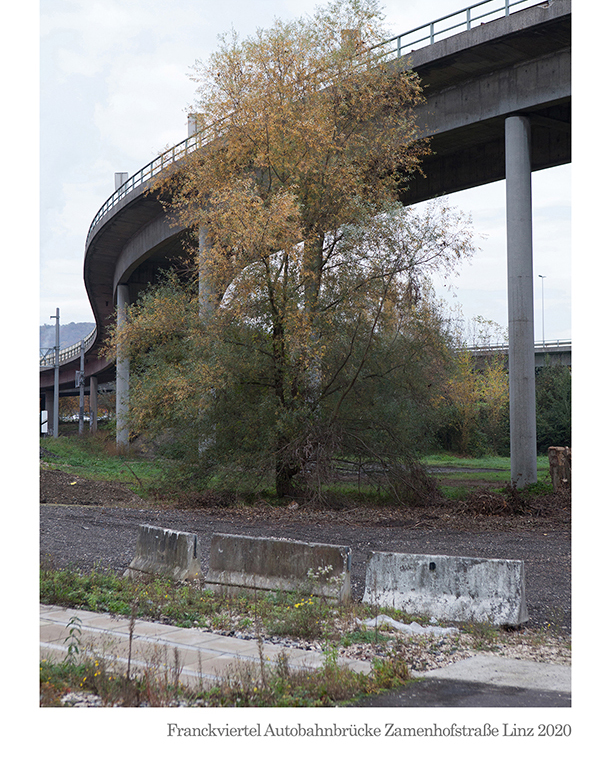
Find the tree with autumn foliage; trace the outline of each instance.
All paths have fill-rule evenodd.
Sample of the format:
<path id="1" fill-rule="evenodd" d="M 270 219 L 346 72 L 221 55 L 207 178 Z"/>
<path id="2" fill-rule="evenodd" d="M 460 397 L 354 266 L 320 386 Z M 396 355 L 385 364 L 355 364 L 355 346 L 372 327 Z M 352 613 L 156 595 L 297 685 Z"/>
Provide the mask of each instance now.
<path id="1" fill-rule="evenodd" d="M 131 359 L 133 429 L 162 433 L 176 460 L 187 462 L 198 477 L 229 479 L 271 472 L 279 497 L 325 481 L 337 457 L 373 460 L 395 488 L 412 472 L 412 453 L 425 433 L 424 410 L 430 412 L 447 353 L 448 334 L 426 279 L 432 271 L 452 271 L 458 260 L 471 254 L 471 236 L 465 220 L 445 204 L 430 204 L 418 214 L 395 203 L 411 172 L 418 171 L 429 146 L 419 139 L 413 110 L 422 100 L 422 88 L 416 74 L 385 64 L 374 46 L 387 36 L 375 0 L 347 0 L 322 7 L 311 17 L 275 24 L 244 40 L 228 34 L 207 63 L 196 62 L 193 75 L 198 84 L 197 121 L 205 137 L 200 149 L 160 176 L 156 188 L 183 224 L 197 231 L 200 244 L 192 253 L 195 280 L 185 285 L 172 275 L 133 306 L 120 338 Z"/>
<path id="2" fill-rule="evenodd" d="M 461 326 L 453 329 L 455 351 L 441 401 L 441 413 L 442 425 L 437 437 L 440 444 L 445 448 L 467 456 L 482 455 L 488 453 L 509 456 L 509 390 L 507 352 L 491 351 L 489 347 L 507 343 L 507 338 L 501 327 L 492 321 L 477 315 L 468 326 L 468 335 L 464 337 Z M 487 349 L 485 356 L 476 356 L 470 350 L 470 346 Z"/>

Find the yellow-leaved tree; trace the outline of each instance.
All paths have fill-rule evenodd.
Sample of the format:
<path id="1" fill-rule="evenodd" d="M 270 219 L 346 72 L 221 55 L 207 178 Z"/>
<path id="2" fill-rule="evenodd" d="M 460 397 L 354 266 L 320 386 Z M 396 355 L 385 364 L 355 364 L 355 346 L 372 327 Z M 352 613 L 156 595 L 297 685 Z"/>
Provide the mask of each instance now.
<path id="1" fill-rule="evenodd" d="M 203 139 L 199 149 L 161 175 L 153 191 L 162 193 L 172 213 L 198 233 L 199 245 L 192 252 L 194 282 L 185 285 L 172 276 L 133 306 L 121 339 L 131 354 L 133 428 L 163 431 L 175 460 L 190 462 L 190 471 L 218 482 L 254 474 L 264 477 L 271 471 L 279 497 L 315 484 L 317 493 L 338 459 L 373 463 L 368 471 L 381 472 L 391 484 L 402 483 L 412 474 L 411 455 L 429 428 L 424 416 L 441 373 L 448 340 L 441 314 L 431 296 L 426 277 L 434 270 L 452 271 L 458 259 L 471 254 L 471 236 L 465 219 L 445 204 L 431 204 L 417 214 L 397 204 L 397 196 L 430 148 L 419 138 L 413 111 L 422 100 L 422 86 L 414 73 L 383 62 L 376 45 L 387 36 L 376 0 L 346 0 L 329 4 L 308 17 L 289 22 L 280 21 L 246 39 L 227 34 L 208 62 L 196 62 L 193 77 L 199 85 L 195 111 Z M 172 326 L 160 333 L 154 323 Z"/>

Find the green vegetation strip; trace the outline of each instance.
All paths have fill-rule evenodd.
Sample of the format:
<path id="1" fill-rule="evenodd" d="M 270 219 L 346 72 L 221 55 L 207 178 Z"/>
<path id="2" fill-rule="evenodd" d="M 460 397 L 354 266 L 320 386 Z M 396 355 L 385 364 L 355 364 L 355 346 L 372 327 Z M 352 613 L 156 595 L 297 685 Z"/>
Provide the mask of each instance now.
<path id="1" fill-rule="evenodd" d="M 314 707 L 350 704 L 365 696 L 401 686 L 411 679 L 404 658 L 400 654 L 384 660 L 375 660 L 372 672 L 368 675 L 356 673 L 338 664 L 334 650 L 326 652 L 324 664 L 314 671 L 291 670 L 287 658 L 280 659 L 275 666 L 246 665 L 226 673 L 219 683 L 210 687 L 201 679 L 199 688 L 185 686 L 178 681 L 179 666 L 169 667 L 162 674 L 152 667 L 142 674 L 130 678 L 112 671 L 102 659 L 91 658 L 80 663 L 42 661 L 40 665 L 40 706 L 63 706 L 62 698 L 72 692 L 78 692 L 97 697 L 102 705 L 133 706 L 178 706 L 211 707 L 231 706 L 244 707 Z"/>
<path id="2" fill-rule="evenodd" d="M 121 482 L 144 498 L 163 484 L 165 496 L 170 498 L 170 487 L 167 492 L 165 464 L 131 456 L 128 460 L 117 455 L 113 442 L 107 433 L 94 436 L 89 435 L 82 438 L 73 436 L 41 440 L 41 446 L 52 455 L 45 458 L 48 467 L 76 474 L 87 479 Z M 449 472 L 438 474 L 461 483 L 461 487 L 441 486 L 441 490 L 447 498 L 465 498 L 466 483 L 480 479 L 493 484 L 496 489 L 508 484 L 510 480 L 510 461 L 509 457 L 486 456 L 474 458 L 465 458 L 448 454 L 440 453 L 422 457 L 421 462 L 426 468 L 455 468 Z M 327 494 L 346 499 L 355 503 L 393 503 L 393 494 L 389 489 L 380 491 L 373 485 L 339 484 L 330 484 L 324 489 Z M 529 489 L 530 493 L 543 491 L 545 486 L 550 489 L 548 456 L 538 456 L 538 485 Z M 265 497 L 272 500 L 273 494 L 265 491 Z M 246 499 L 248 495 L 244 493 L 242 498 Z"/>
<path id="3" fill-rule="evenodd" d="M 421 463 L 428 467 L 452 467 L 464 470 L 469 469 L 494 470 L 501 470 L 508 473 L 510 472 L 510 457 L 488 456 L 473 458 L 466 458 L 445 453 L 437 453 L 439 454 L 428 455 L 421 458 Z M 538 479 L 542 475 L 549 472 L 549 465 L 548 456 L 537 456 Z"/>
<path id="4" fill-rule="evenodd" d="M 253 597 L 217 597 L 194 586 L 157 578 L 139 584 L 109 572 L 80 573 L 76 571 L 43 569 L 41 575 L 41 602 L 156 620 L 186 627 L 196 626 L 228 632 L 244 631 L 257 638 L 262 662 L 263 637 L 276 635 L 323 642 L 324 666 L 313 672 L 292 671 L 285 657 L 273 665 L 243 665 L 226 674 L 219 684 L 210 687 L 201 680 L 199 689 L 185 688 L 179 681 L 177 664 L 172 675 L 170 663 L 161 676 L 153 668 L 130 679 L 114 671 L 100 658 L 79 659 L 68 655 L 64 662 L 42 662 L 40 667 L 41 705 L 61 705 L 61 697 L 69 691 L 82 691 L 99 697 L 104 704 L 136 705 L 141 704 L 166 705 L 175 703 L 202 706 L 323 706 L 349 702 L 364 695 L 399 686 L 410 680 L 403 651 L 397 645 L 388 656 L 377 658 L 369 675 L 355 673 L 338 663 L 338 648 L 355 643 L 374 643 L 381 649 L 391 638 L 377 630 L 343 632 L 344 624 L 355 616 L 367 616 L 378 611 L 362 605 L 340 608 L 305 593 L 270 593 Z M 77 645 L 73 648 L 77 655 L 78 625 L 76 621 L 66 632 L 66 639 Z M 392 611 L 393 616 L 409 619 Z"/>
<path id="5" fill-rule="evenodd" d="M 262 622 L 264 632 L 269 636 L 287 636 L 309 640 L 320 639 L 341 644 L 343 622 L 377 613 L 376 608 L 366 605 L 337 606 L 312 595 L 304 588 L 297 592 L 270 592 L 252 596 L 217 596 L 188 583 L 178 583 L 158 576 L 146 581 L 136 582 L 113 573 L 94 570 L 88 574 L 71 569 L 43 569 L 41 573 L 40 602 L 110 614 L 130 616 L 135 609 L 138 617 L 184 627 L 197 627 L 228 632 L 252 632 Z M 391 616 L 409 623 L 411 618 L 390 610 Z"/>

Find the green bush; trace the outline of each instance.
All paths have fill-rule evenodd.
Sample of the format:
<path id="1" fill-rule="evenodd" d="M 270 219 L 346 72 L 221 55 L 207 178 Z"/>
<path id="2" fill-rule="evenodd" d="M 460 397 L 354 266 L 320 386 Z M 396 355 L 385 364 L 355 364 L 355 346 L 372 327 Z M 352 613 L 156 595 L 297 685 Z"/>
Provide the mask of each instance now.
<path id="1" fill-rule="evenodd" d="M 559 365 L 549 366 L 536 370 L 536 416 L 538 452 L 545 452 L 549 446 L 571 446 L 571 429 L 572 407 L 571 382 L 571 371 L 569 367 Z"/>

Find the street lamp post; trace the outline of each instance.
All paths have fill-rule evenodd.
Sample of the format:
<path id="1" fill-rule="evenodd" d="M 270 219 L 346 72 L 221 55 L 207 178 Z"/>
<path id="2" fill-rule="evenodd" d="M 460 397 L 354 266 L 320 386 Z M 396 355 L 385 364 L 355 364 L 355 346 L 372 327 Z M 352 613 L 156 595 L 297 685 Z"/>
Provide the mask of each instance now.
<path id="1" fill-rule="evenodd" d="M 544 349 L 545 347 L 545 343 L 544 320 L 544 279 L 547 277 L 543 275 L 538 275 L 541 279 L 542 291 L 541 289 L 542 295 L 542 343 Z"/>

